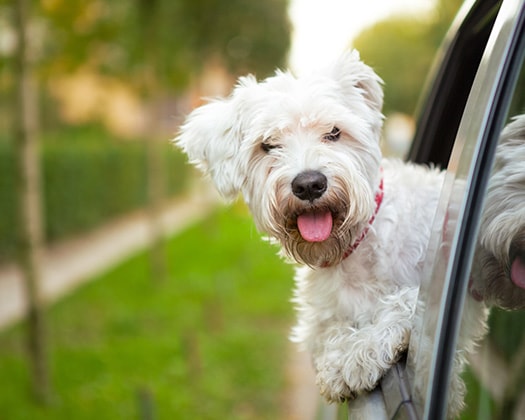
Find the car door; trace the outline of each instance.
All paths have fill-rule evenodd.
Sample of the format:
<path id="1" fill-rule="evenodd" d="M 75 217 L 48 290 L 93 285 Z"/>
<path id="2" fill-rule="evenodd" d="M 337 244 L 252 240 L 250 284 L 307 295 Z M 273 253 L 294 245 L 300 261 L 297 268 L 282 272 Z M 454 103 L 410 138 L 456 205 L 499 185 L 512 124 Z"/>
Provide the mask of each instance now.
<path id="1" fill-rule="evenodd" d="M 483 220 L 484 204 L 487 200 L 487 185 L 490 185 L 494 158 L 503 126 L 510 122 L 512 117 L 523 112 L 522 90 L 516 87 L 522 86 L 521 71 L 525 46 L 524 1 L 505 0 L 489 9 L 487 16 L 495 16 L 486 45 L 463 111 L 461 117 L 447 169 L 447 176 L 428 252 L 424 276 L 416 318 L 419 322 L 411 343 L 411 348 L 418 348 L 419 354 L 409 353 L 406 372 L 416 413 L 420 418 L 435 419 L 445 418 L 450 395 L 451 371 L 459 367 L 453 365 L 458 350 L 457 345 L 475 324 L 472 318 L 472 308 L 482 300 L 497 306 L 502 306 L 489 296 L 479 296 L 468 286 L 472 279 L 473 264 L 480 264 L 474 258 L 480 225 Z M 470 368 L 468 382 L 471 388 L 478 385 L 488 366 L 477 361 L 476 374 Z M 492 328 L 483 345 L 499 334 L 495 318 L 502 319 L 496 307 L 488 323 Z M 488 394 L 477 399 L 472 396 L 473 389 L 467 389 L 469 403 L 483 406 L 483 400 Z M 514 368 L 525 372 L 521 358 L 523 353 L 513 354 Z M 485 409 L 486 419 L 496 414 L 496 408 L 491 414 Z M 517 207 L 509 210 L 515 213 L 522 211 Z M 516 403 L 511 395 L 510 404 L 513 408 Z M 491 282 L 496 280 L 485 277 L 484 281 Z M 512 293 L 522 293 L 517 287 Z M 517 187 L 525 186 L 519 180 Z M 522 168 L 522 164 L 509 162 Z M 473 415 L 472 411 L 467 411 L 465 415 Z M 498 413 L 509 413 L 501 409 Z M 514 310 L 521 305 L 514 304 Z"/>
<path id="2" fill-rule="evenodd" d="M 519 301 L 514 303 L 514 313 L 497 306 L 489 296 L 480 296 L 468 285 L 472 283 L 471 269 L 477 266 L 475 259 L 477 241 L 492 173 L 495 156 L 502 128 L 511 121 L 511 117 L 525 112 L 525 76 L 522 67 L 525 48 L 525 0 L 485 0 L 465 2 L 450 30 L 439 54 L 420 109 L 417 129 L 408 159 L 420 163 L 433 163 L 447 168 L 447 175 L 424 266 L 424 281 L 421 287 L 414 328 L 407 357 L 391 369 L 368 399 L 368 405 L 377 418 L 394 419 L 441 419 L 446 417 L 451 376 L 461 328 L 469 325 L 470 309 L 485 300 L 493 306 L 488 323 L 488 332 L 476 356 L 469 357 L 464 377 L 467 388 L 462 418 L 525 418 L 525 370 L 525 316 Z M 322 418 L 352 418 L 351 406 L 338 413 L 328 410 Z M 495 364 L 504 367 L 506 374 L 493 381 Z"/>

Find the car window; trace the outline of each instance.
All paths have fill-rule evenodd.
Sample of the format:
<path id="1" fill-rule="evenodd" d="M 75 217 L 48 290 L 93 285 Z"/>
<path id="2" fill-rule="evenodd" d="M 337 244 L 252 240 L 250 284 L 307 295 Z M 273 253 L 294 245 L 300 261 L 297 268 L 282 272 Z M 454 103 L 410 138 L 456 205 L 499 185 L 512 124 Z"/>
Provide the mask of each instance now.
<path id="1" fill-rule="evenodd" d="M 520 146 L 520 123 L 525 127 L 525 118 L 512 120 L 510 116 L 523 114 L 523 76 L 520 72 L 523 55 L 523 1 L 506 0 L 501 5 L 466 104 L 456 136 L 424 269 L 425 274 L 416 315 L 416 327 L 411 339 L 407 368 L 412 397 L 418 413 L 425 418 L 442 418 L 462 412 L 465 418 L 480 418 L 477 410 L 481 408 L 484 418 L 509 418 L 510 408 L 517 413 L 523 397 L 515 383 L 524 383 L 525 347 L 521 332 L 525 324 L 518 312 L 507 311 L 524 309 L 525 265 L 522 248 L 525 244 L 524 189 L 525 157 Z M 487 369 L 496 367 L 493 360 L 514 374 L 503 379 Z M 513 125 L 500 137 L 501 129 L 512 121 Z M 495 307 L 488 319 L 487 304 Z M 501 387 L 495 385 L 495 377 L 500 379 Z M 485 339 L 485 322 L 490 328 Z M 489 387 L 493 379 L 497 392 Z M 475 352 L 481 341 L 481 351 Z M 494 360 L 495 351 L 500 357 Z M 469 408 L 463 409 L 465 401 Z"/>
<path id="2" fill-rule="evenodd" d="M 430 163 L 446 168 L 469 93 L 501 3 L 501 0 L 486 0 L 482 2 L 465 2 L 459 11 L 435 59 L 432 74 L 422 95 L 416 131 L 409 155 L 409 160 L 418 163 Z"/>
<path id="3" fill-rule="evenodd" d="M 508 114 L 505 119 L 505 127 L 499 139 L 486 195 L 468 289 L 468 294 L 471 299 L 483 301 L 491 307 L 490 314 L 487 321 L 488 333 L 480 344 L 479 351 L 472 355 L 465 377 L 468 388 L 464 418 L 479 418 L 482 412 L 486 418 L 525 418 L 525 230 L 525 72 L 522 66 L 512 97 Z M 465 326 L 470 321 L 465 319 Z"/>

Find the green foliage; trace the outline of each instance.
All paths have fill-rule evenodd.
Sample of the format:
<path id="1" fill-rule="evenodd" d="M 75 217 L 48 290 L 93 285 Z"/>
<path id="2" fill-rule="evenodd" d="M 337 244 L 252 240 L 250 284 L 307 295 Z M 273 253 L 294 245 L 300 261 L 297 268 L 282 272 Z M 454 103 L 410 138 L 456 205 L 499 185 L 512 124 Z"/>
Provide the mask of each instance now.
<path id="1" fill-rule="evenodd" d="M 385 98 L 384 113 L 387 115 L 393 112 L 402 112 L 410 115 L 414 113 L 420 95 L 431 68 L 434 57 L 461 2 L 457 0 L 441 0 L 436 7 L 434 13 L 425 18 L 421 18 L 402 16 L 394 16 L 378 23 L 362 32 L 354 42 L 354 47 L 359 50 L 364 61 L 373 67 L 384 80 Z"/>
<path id="2" fill-rule="evenodd" d="M 27 26 L 31 28 L 32 69 L 36 77 L 43 109 L 41 127 L 56 127 L 64 116 L 51 98 L 56 96 L 56 85 L 78 72 L 99 76 L 112 81 L 118 80 L 119 86 L 125 86 L 133 97 L 144 101 L 145 108 L 167 99 L 176 100 L 181 93 L 197 85 L 203 70 L 219 65 L 230 71 L 233 77 L 249 72 L 262 76 L 285 64 L 290 43 L 291 26 L 288 16 L 288 0 L 133 0 L 49 0 L 38 2 L 29 2 L 30 10 Z M 13 119 L 12 104 L 18 71 L 14 67 L 14 50 L 7 35 L 4 50 L 0 52 L 0 130 L 9 130 Z M 0 25 L 6 35 L 12 34 L 14 17 L 12 0 L 0 0 Z M 101 117 L 93 115 L 86 118 L 96 120 Z"/>
<path id="3" fill-rule="evenodd" d="M 12 150 L 8 148 L 6 143 L 0 141 L 0 261 L 8 256 L 13 257 L 16 249 L 16 233 L 15 229 L 16 223 L 16 215 L 15 184 L 14 180 L 15 166 Z"/>
<path id="4" fill-rule="evenodd" d="M 251 0 L 137 0 L 133 1 L 117 0 L 109 2 L 101 0 L 56 0 L 42 3 L 36 11 L 41 22 L 45 27 L 45 35 L 41 47 L 40 64 L 47 74 L 65 72 L 81 66 L 94 65 L 104 72 L 114 74 L 141 85 L 145 70 L 154 73 L 156 82 L 159 86 L 182 88 L 187 87 L 191 77 L 209 60 L 220 58 L 235 75 L 246 70 L 265 73 L 284 63 L 290 40 L 290 25 L 287 12 L 288 0 L 255 1 Z"/>
<path id="5" fill-rule="evenodd" d="M 463 375 L 465 381 L 467 392 L 465 400 L 466 407 L 460 416 L 461 420 L 478 420 L 482 414 L 482 418 L 489 419 L 494 418 L 495 410 L 495 404 L 493 399 L 488 390 L 484 388 L 479 379 L 472 370 L 472 369 L 468 367 Z"/>
<path id="6" fill-rule="evenodd" d="M 495 349 L 507 360 L 511 360 L 516 354 L 520 353 L 522 343 L 525 343 L 525 316 L 524 312 L 518 311 L 505 311 L 498 308 L 494 308 L 489 319 L 491 341 Z"/>
<path id="7" fill-rule="evenodd" d="M 264 1 L 242 0 L 204 0 L 194 1 L 188 0 L 183 3 L 183 14 L 186 18 L 188 45 L 194 53 L 198 62 L 203 62 L 209 57 L 222 57 L 232 74 L 240 74 L 248 72 L 258 72 L 262 77 L 273 71 L 275 67 L 283 65 L 289 45 L 290 27 L 287 11 L 288 0 L 270 0 Z"/>
<path id="8" fill-rule="evenodd" d="M 97 227 L 110 219 L 147 205 L 147 185 L 146 148 L 144 142 L 110 140 L 102 130 L 84 129 L 61 132 L 59 135 L 45 139 L 42 149 L 41 157 L 45 230 L 45 237 L 50 242 Z M 14 175 L 13 150 L 5 143 L 0 143 L 0 235 L 0 261 L 14 256 L 16 241 L 16 197 Z M 189 167 L 185 163 L 185 158 L 167 143 L 160 146 L 165 149 L 166 196 L 174 196 L 183 192 L 187 184 Z"/>
<path id="9" fill-rule="evenodd" d="M 146 176 L 143 145 L 139 144 L 120 145 L 114 144 L 89 144 L 77 145 L 70 143 L 45 147 L 44 153 L 44 167 L 43 175 L 45 214 L 50 216 L 46 225 L 46 236 L 51 241 L 76 231 L 89 229 L 106 220 L 130 209 L 138 208 L 146 202 Z"/>
<path id="10" fill-rule="evenodd" d="M 488 344 L 481 348 L 481 365 L 477 365 L 478 369 L 489 371 L 488 365 L 492 363 L 501 364 L 509 369 L 501 372 L 497 383 L 504 386 L 500 391 L 503 399 L 495 398 L 472 369 L 467 370 L 465 377 L 468 393 L 466 398 L 467 408 L 460 418 L 465 420 L 483 418 L 496 418 L 501 419 L 512 418 L 512 412 L 517 409 L 519 399 L 523 393 L 524 388 L 522 379 L 525 373 L 522 361 L 523 347 L 525 343 L 525 314 L 521 311 L 507 311 L 493 307 L 489 319 L 489 333 L 486 340 Z M 495 356 L 483 353 L 487 348 L 500 360 L 493 360 Z M 485 376 L 485 381 L 490 377 Z"/>
<path id="11" fill-rule="evenodd" d="M 49 313 L 53 379 L 56 395 L 51 407 L 39 407 L 28 396 L 29 381 L 23 346 L 23 330 L 19 326 L 0 335 L 0 405 L 4 419 L 93 419 L 142 418 L 139 413 L 149 408 L 157 419 L 269 419 L 282 418 L 280 407 L 284 385 L 284 367 L 286 362 L 287 332 L 293 314 L 290 304 L 292 269 L 278 260 L 275 249 L 260 240 L 245 209 L 235 208 L 227 213 L 221 212 L 170 241 L 168 245 L 170 280 L 162 284 L 149 279 L 148 254 L 140 254 L 98 278 L 52 308 Z"/>
<path id="12" fill-rule="evenodd" d="M 355 41 L 354 45 L 359 50 L 364 61 L 371 66 L 384 80 L 385 97 L 384 112 L 388 114 L 394 111 L 410 114 L 414 112 L 417 100 L 425 81 L 437 47 L 427 32 L 428 25 L 423 22 L 404 17 L 397 17 L 379 23 L 362 33 Z"/>

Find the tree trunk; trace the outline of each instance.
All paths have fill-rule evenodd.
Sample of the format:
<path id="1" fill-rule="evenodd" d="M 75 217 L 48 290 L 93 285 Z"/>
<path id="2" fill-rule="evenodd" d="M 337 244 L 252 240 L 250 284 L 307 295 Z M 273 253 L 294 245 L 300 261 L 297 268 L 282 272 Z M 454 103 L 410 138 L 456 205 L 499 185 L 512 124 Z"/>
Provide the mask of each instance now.
<path id="1" fill-rule="evenodd" d="M 156 139 L 156 129 L 150 109 L 147 118 L 145 139 L 147 152 L 148 196 L 148 211 L 151 236 L 151 244 L 149 250 L 149 255 L 151 270 L 151 277 L 157 281 L 166 281 L 168 275 L 166 249 L 161 218 L 163 205 L 165 196 L 164 191 L 164 162 L 161 146 Z M 157 67 L 158 53 L 156 17 L 158 12 L 158 0 L 139 0 L 138 5 L 142 22 L 143 34 L 142 39 L 145 63 L 142 75 L 142 97 L 149 105 L 158 88 L 155 75 L 155 71 Z"/>
<path id="2" fill-rule="evenodd" d="M 15 134 L 16 172 L 18 200 L 19 264 L 22 270 L 27 299 L 28 346 L 33 378 L 33 389 L 38 399 L 43 402 L 48 401 L 50 394 L 50 388 L 43 309 L 39 291 L 41 276 L 41 251 L 43 238 L 40 187 L 40 173 L 37 138 L 38 103 L 36 84 L 32 69 L 30 49 L 28 44 L 29 2 L 25 0 L 15 0 L 16 31 L 18 39 L 15 74 L 16 78 L 16 105 Z"/>
<path id="3" fill-rule="evenodd" d="M 146 138 L 147 146 L 148 187 L 149 197 L 148 210 L 150 225 L 151 237 L 152 239 L 149 251 L 151 268 L 151 275 L 154 280 L 164 282 L 167 278 L 166 253 L 162 222 L 161 221 L 163 200 L 164 196 L 163 191 L 164 180 L 163 161 L 162 151 L 159 144 L 153 137 Z"/>

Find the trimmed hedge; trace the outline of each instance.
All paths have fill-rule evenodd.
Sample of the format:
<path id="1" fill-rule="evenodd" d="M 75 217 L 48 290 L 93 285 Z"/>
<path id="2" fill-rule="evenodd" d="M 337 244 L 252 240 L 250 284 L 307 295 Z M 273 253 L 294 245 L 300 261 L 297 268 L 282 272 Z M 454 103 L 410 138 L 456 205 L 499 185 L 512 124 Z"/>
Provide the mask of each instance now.
<path id="1" fill-rule="evenodd" d="M 147 204 L 148 195 L 147 188 L 148 182 L 146 148 L 144 142 L 95 140 L 88 141 L 82 138 L 54 139 L 45 141 L 41 151 L 41 165 L 46 242 L 52 242 L 93 228 L 112 218 L 143 207 Z M 0 148 L 0 262 L 13 258 L 16 248 L 16 197 L 14 177 L 15 164 L 12 146 L 2 142 Z M 189 169 L 183 156 L 167 143 L 159 146 L 164 148 L 164 167 L 160 169 L 165 175 L 164 183 L 166 196 L 174 196 L 180 193 L 186 188 Z"/>
<path id="2" fill-rule="evenodd" d="M 14 176 L 15 164 L 12 151 L 8 149 L 5 144 L 0 143 L 0 262 L 8 258 L 14 256 L 16 245 L 16 233 L 15 229 L 16 223 L 16 210 Z"/>

